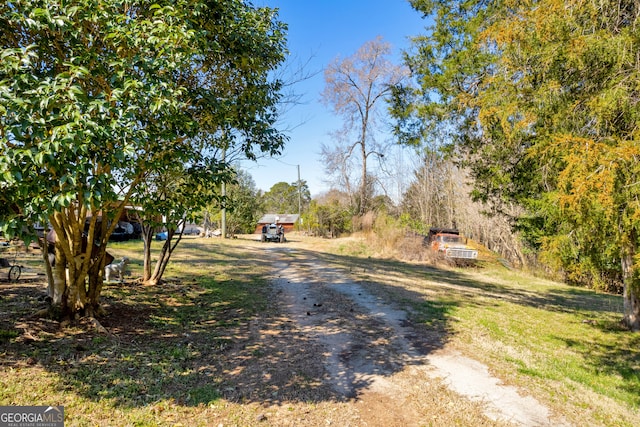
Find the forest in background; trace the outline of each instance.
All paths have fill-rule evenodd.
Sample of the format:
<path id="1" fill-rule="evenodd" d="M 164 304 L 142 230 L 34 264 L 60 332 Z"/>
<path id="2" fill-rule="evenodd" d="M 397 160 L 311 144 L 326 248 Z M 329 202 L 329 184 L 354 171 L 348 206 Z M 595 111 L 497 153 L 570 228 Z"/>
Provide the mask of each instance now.
<path id="1" fill-rule="evenodd" d="M 627 0 L 450 1 L 410 0 L 417 13 L 431 18 L 424 34 L 416 35 L 401 65 L 389 61 L 390 45 L 380 38 L 368 41 L 350 57 L 338 58 L 324 69 L 323 103 L 342 119 L 343 127 L 333 132 L 331 143 L 320 147 L 332 190 L 312 200 L 304 182 L 280 183 L 265 194 L 257 191 L 249 178 L 231 168 L 234 160 L 279 155 L 288 139 L 277 118 L 298 99 L 286 92 L 297 77 L 282 75 L 287 56 L 287 24 L 279 20 L 278 10 L 234 0 L 219 2 L 179 2 L 165 6 L 143 1 L 130 5 L 113 1 L 96 11 L 90 0 L 33 3 L 19 0 L 0 6 L 1 36 L 0 91 L 0 229 L 6 236 L 35 241 L 39 224 L 50 225 L 55 234 L 56 269 L 47 269 L 52 299 L 69 314 L 98 314 L 106 245 L 128 203 L 142 208 L 146 247 L 154 228 L 167 228 L 169 236 L 154 273 L 145 260 L 145 281 L 158 283 L 175 246 L 170 239 L 182 224 L 202 216 L 213 218 L 222 207 L 238 231 L 255 222 L 258 211 L 300 212 L 307 233 L 330 237 L 367 229 L 378 217 L 397 229 L 424 234 L 431 226 L 455 228 L 517 265 L 561 276 L 566 282 L 624 294 L 626 324 L 640 330 L 640 254 L 637 243 L 640 226 L 640 88 L 640 3 Z M 413 168 L 397 167 L 401 148 L 411 151 Z M 392 139 L 380 137 L 392 127 Z"/>
<path id="2" fill-rule="evenodd" d="M 334 236 L 366 227 L 371 213 L 393 217 L 397 226 L 420 233 L 432 226 L 456 228 L 513 263 L 559 277 L 570 283 L 625 295 L 625 321 L 632 329 L 640 329 L 640 254 L 637 248 L 640 223 L 640 115 L 638 105 L 640 98 L 640 5 L 633 1 L 466 1 L 412 0 L 412 7 L 434 21 L 424 34 L 413 37 L 413 48 L 400 66 L 388 62 L 389 47 L 381 38 L 365 43 L 352 57 L 338 58 L 325 69 L 324 103 L 343 119 L 344 127 L 334 133 L 333 143 L 322 147 L 322 156 L 335 189 L 310 202 L 305 225 L 319 235 Z M 419 160 L 411 180 L 395 201 L 386 186 L 396 146 L 412 147 Z M 386 143 L 377 138 L 387 112 L 393 117 L 394 141 Z"/>

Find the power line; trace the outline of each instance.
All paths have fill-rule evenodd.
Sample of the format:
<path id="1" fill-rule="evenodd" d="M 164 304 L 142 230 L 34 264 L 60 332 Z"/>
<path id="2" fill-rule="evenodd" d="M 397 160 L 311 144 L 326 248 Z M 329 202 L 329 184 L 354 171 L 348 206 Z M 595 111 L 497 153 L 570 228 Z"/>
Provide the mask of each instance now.
<path id="1" fill-rule="evenodd" d="M 275 160 L 275 161 L 288 166 L 294 167 L 298 167 L 301 165 L 297 164 L 290 164 L 279 159 L 275 158 L 272 159 Z"/>

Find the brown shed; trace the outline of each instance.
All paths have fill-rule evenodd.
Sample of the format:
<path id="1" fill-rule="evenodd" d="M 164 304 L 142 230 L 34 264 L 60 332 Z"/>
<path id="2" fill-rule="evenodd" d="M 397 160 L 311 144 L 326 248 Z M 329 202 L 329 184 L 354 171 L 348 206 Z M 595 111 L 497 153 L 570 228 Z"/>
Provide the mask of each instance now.
<path id="1" fill-rule="evenodd" d="M 299 214 L 264 214 L 260 219 L 254 232 L 254 234 L 260 234 L 264 225 L 276 224 L 284 226 L 285 233 L 291 232 L 294 228 L 299 219 Z"/>

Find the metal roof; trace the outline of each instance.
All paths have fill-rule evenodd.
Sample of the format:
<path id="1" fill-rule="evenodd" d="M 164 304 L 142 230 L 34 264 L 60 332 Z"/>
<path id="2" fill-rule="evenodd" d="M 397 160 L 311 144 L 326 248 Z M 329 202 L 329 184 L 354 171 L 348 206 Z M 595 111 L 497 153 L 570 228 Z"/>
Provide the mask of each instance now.
<path id="1" fill-rule="evenodd" d="M 299 218 L 299 214 L 264 214 L 260 219 L 257 224 L 269 224 L 273 223 L 284 224 L 293 224 L 297 222 Z"/>

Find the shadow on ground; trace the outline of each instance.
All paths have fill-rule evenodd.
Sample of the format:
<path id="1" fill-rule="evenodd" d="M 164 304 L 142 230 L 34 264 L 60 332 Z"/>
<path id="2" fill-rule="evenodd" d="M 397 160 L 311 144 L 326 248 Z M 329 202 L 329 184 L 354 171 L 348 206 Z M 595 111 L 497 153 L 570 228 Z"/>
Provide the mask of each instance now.
<path id="1" fill-rule="evenodd" d="M 167 277 L 167 283 L 157 287 L 145 287 L 133 284 L 109 285 L 104 289 L 103 300 L 109 314 L 100 321 L 110 334 L 99 334 L 86 320 L 67 324 L 28 317 L 42 305 L 44 285 L 31 283 L 16 285 L 3 283 L 0 287 L 0 346 L 2 375 L 7 376 L 12 368 L 26 369 L 36 366 L 58 375 L 58 392 L 79 394 L 96 401 L 106 399 L 121 407 L 137 407 L 168 399 L 189 406 L 206 405 L 224 398 L 232 401 L 274 404 L 296 401 L 308 403 L 349 399 L 369 385 L 372 375 L 391 375 L 445 344 L 451 331 L 449 313 L 456 305 L 373 278 L 381 276 L 427 277 L 432 281 L 455 287 L 461 292 L 481 293 L 551 310 L 573 310 L 586 306 L 597 309 L 601 302 L 592 293 L 569 290 L 535 294 L 488 282 L 478 282 L 457 271 L 389 260 L 372 260 L 297 249 L 292 257 L 286 244 L 266 253 L 265 248 L 230 246 L 186 242 L 183 250 L 190 254 L 179 261 L 187 265 L 181 278 Z M 300 305 L 300 315 L 324 321 L 325 333 L 338 337 L 346 331 L 357 335 L 357 340 L 335 350 L 335 372 L 327 372 L 323 363 L 326 349 L 312 330 L 316 325 L 294 319 L 282 310 L 279 293 L 268 280 L 270 274 L 279 274 L 273 263 L 286 259 L 308 269 L 309 277 L 300 280 L 319 286 L 334 277 L 334 268 L 361 275 L 360 281 L 338 279 L 336 286 L 358 286 L 370 293 L 372 304 L 388 304 L 389 295 L 401 295 L 401 301 L 390 306 L 398 312 L 420 307 L 420 317 L 397 318 L 395 323 L 384 322 L 371 308 L 356 304 L 343 291 L 329 289 L 323 295 L 333 298 L 318 301 L 311 285 L 301 296 L 309 308 Z M 341 366 L 353 370 L 342 379 L 352 384 L 342 390 L 328 384 L 327 375 L 340 375 Z M 590 355 L 589 363 L 606 363 L 626 355 L 608 351 Z M 410 345 L 395 343 L 399 335 Z"/>

